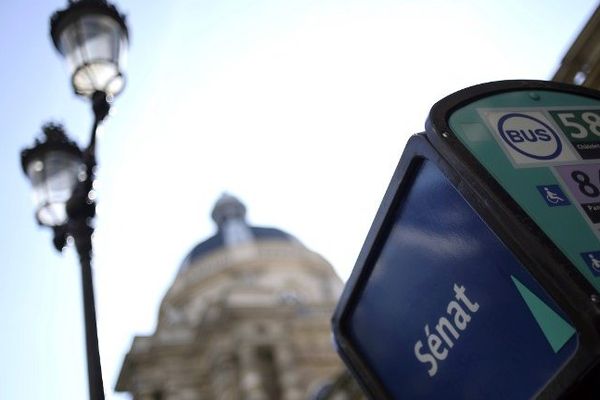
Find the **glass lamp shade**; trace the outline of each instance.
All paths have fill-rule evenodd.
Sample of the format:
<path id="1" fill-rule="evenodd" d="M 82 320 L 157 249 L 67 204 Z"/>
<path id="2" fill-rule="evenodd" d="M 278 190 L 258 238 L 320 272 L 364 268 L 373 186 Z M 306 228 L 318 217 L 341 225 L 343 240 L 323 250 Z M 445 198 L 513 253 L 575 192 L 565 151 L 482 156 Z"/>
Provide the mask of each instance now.
<path id="1" fill-rule="evenodd" d="M 33 187 L 34 195 L 34 203 L 36 207 L 36 216 L 40 224 L 47 226 L 60 226 L 67 222 L 66 203 L 70 198 L 83 170 L 81 160 L 71 154 L 58 151 L 52 151 L 47 153 L 43 159 L 36 159 L 31 162 L 26 170 Z"/>
<path id="2" fill-rule="evenodd" d="M 128 32 L 123 15 L 119 14 L 115 7 L 101 0 L 80 0 L 71 2 L 68 8 L 55 14 L 51 21 L 51 35 L 57 49 L 65 58 L 71 73 L 73 87 L 76 94 L 90 97 L 96 92 L 100 91 L 112 96 L 118 95 L 125 86 L 125 78 L 122 71 L 124 67 L 128 44 Z"/>
<path id="3" fill-rule="evenodd" d="M 77 183 L 85 177 L 85 170 L 80 149 L 74 143 L 68 141 L 64 135 L 64 141 L 59 141 L 49 138 L 44 142 L 37 142 L 34 148 L 23 151 L 22 156 L 22 167 L 31 182 L 33 189 L 33 199 L 36 210 L 36 217 L 40 224 L 53 227 L 65 224 L 67 220 L 66 203 L 70 198 Z"/>

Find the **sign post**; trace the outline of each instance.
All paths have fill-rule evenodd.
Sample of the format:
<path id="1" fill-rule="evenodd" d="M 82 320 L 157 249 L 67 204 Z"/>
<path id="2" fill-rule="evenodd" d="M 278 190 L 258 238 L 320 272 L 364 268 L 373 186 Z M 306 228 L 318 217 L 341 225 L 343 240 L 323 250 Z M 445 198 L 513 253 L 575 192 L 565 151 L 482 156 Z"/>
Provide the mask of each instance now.
<path id="1" fill-rule="evenodd" d="M 590 393 L 600 396 L 600 295 L 600 93 L 578 87 L 540 81 L 509 81 L 479 85 L 456 93 L 434 104 L 424 133 L 413 136 L 406 147 L 333 317 L 334 336 L 341 356 L 371 398 L 410 399 L 554 399 L 572 395 L 581 398 Z"/>

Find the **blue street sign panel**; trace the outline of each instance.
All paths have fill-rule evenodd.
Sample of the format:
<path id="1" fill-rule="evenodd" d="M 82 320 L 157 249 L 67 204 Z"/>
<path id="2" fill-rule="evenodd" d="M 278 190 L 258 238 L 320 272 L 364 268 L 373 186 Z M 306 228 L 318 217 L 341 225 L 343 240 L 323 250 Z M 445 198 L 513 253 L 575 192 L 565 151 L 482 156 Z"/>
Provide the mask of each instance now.
<path id="1" fill-rule="evenodd" d="M 341 324 L 347 339 L 388 396 L 395 399 L 432 398 L 454 399 L 477 398 L 487 399 L 530 398 L 541 390 L 575 353 L 578 347 L 578 334 L 564 312 L 483 221 L 434 163 L 424 160 L 415 172 L 401 205 L 393 211 L 391 226 L 369 273 L 348 309 Z M 547 185 L 538 189 L 550 206 L 566 205 L 568 199 L 559 186 Z M 600 254 L 589 253 L 600 259 Z"/>

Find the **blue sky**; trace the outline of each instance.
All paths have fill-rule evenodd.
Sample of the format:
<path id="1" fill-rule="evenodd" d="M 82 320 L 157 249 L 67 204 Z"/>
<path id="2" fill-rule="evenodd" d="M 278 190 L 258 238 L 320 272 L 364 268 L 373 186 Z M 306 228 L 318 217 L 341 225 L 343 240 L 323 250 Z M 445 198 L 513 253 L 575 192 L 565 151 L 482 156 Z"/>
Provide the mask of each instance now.
<path id="1" fill-rule="evenodd" d="M 99 178 L 95 273 L 100 348 L 108 399 L 128 398 L 111 392 L 121 363 L 134 335 L 152 333 L 159 304 L 187 250 L 214 231 L 209 215 L 213 203 L 224 190 L 237 195 L 247 204 L 251 224 L 281 227 L 327 258 L 344 279 L 348 275 L 409 134 L 421 131 L 430 107 L 439 99 L 459 89 L 481 82 L 515 78 L 550 79 L 565 51 L 597 5 L 591 0 L 469 1 L 320 0 L 167 1 L 120 0 L 117 6 L 128 15 L 131 43 L 127 72 L 128 82 L 98 143 Z M 0 94 L 3 133 L 0 137 L 0 222 L 0 249 L 3 259 L 0 269 L 0 312 L 3 320 L 0 335 L 0 399 L 82 399 L 87 395 L 78 264 L 72 248 L 61 255 L 52 250 L 50 232 L 35 225 L 29 185 L 18 164 L 20 149 L 31 145 L 45 120 L 62 121 L 70 135 L 81 143 L 87 142 L 92 119 L 89 103 L 72 95 L 68 74 L 49 37 L 49 16 L 67 3 L 57 0 L 0 2 L 0 48 L 3 85 Z"/>

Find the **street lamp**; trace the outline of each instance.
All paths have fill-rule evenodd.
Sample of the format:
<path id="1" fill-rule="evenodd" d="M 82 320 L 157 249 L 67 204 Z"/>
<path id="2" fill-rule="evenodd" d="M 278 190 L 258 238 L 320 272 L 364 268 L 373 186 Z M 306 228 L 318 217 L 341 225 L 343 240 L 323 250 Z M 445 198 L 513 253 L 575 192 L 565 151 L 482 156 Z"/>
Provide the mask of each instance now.
<path id="1" fill-rule="evenodd" d="M 91 97 L 96 92 L 103 92 L 110 96 L 114 96 L 120 93 L 124 86 L 125 80 L 121 69 L 125 60 L 128 41 L 128 31 L 125 21 L 125 17 L 112 5 L 103 0 L 83 0 L 75 1 L 71 0 L 68 8 L 57 12 L 51 17 L 51 36 L 56 48 L 65 58 L 70 69 L 73 88 L 76 94 Z"/>
<path id="2" fill-rule="evenodd" d="M 54 235 L 53 242 L 57 250 L 62 251 L 70 237 L 73 241 L 78 253 L 81 267 L 89 389 L 89 400 L 104 400 L 104 391 L 99 353 L 91 266 L 92 250 L 93 220 L 95 216 L 95 196 L 94 185 L 96 161 L 95 146 L 98 126 L 108 115 L 113 98 L 122 91 L 125 81 L 122 69 L 128 43 L 128 30 L 124 18 L 113 5 L 104 0 L 70 0 L 68 7 L 55 13 L 51 19 L 51 37 L 57 49 L 65 58 L 70 69 L 72 86 L 76 94 L 90 99 L 94 115 L 94 121 L 88 146 L 83 150 L 68 138 L 62 126 L 48 123 L 42 128 L 44 137 L 36 141 L 34 147 L 22 151 L 21 160 L 23 170 L 32 183 L 38 224 L 53 228 Z"/>
<path id="3" fill-rule="evenodd" d="M 82 157 L 82 153 L 78 146 L 67 138 L 62 126 L 50 123 L 43 127 L 44 138 L 36 140 L 35 147 L 31 149 L 27 149 L 22 152 L 22 167 L 32 184 L 34 192 L 34 201 L 36 208 L 36 218 L 39 224 L 53 228 L 63 226 L 67 221 L 66 205 L 71 196 L 76 185 L 81 179 L 84 172 Z"/>

